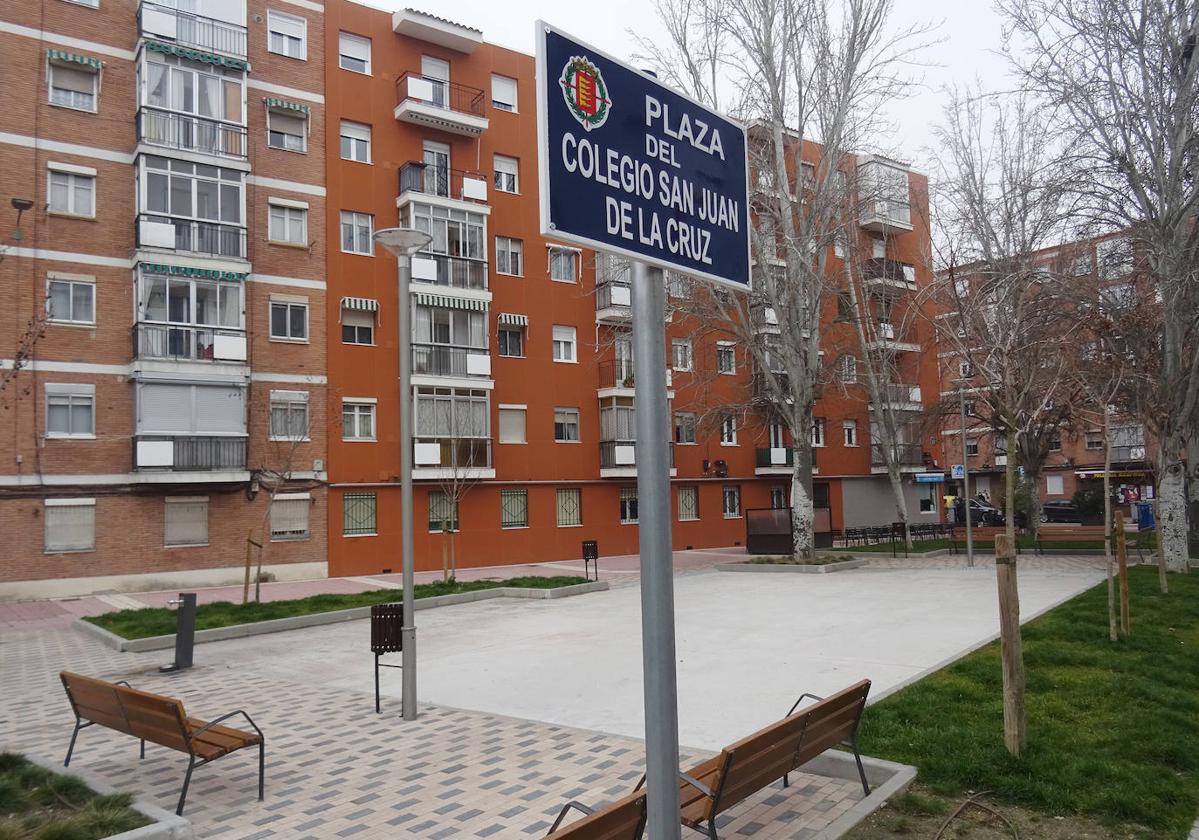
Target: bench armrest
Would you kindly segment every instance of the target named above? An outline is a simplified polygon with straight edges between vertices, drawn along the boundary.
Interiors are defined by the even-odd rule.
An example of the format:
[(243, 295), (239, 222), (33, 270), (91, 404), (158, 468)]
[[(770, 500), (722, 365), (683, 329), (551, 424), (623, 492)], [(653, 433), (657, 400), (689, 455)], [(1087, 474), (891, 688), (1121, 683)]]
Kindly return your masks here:
[(683, 781), (695, 788), (708, 797), (711, 798), (713, 795), (711, 788), (701, 782), (688, 774), (680, 771), (679, 776)]
[(547, 836), (552, 835), (558, 828), (570, 810), (573, 808), (586, 815), (594, 814), (594, 809), (576, 801), (567, 801), (548, 831)]
[(826, 698), (809, 693), (805, 693), (800, 695), (800, 696), (787, 714), (788, 717), (793, 714), (802, 702), (806, 699), (811, 699), (820, 702)]
[(265, 741), (263, 733), (248, 714), (243, 710), (239, 709), (221, 716), (210, 721), (194, 731), (188, 734), (188, 741), (192, 740), (197, 736), (226, 720), (239, 715), (245, 718), (245, 719), (258, 735), (260, 740)]

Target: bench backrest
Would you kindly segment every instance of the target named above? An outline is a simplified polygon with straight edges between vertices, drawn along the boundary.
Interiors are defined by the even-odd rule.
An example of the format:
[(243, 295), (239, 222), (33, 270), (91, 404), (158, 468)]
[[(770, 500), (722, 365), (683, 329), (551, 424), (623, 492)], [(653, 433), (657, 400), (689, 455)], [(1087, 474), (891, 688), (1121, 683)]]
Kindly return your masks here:
[(709, 804), (709, 817), (713, 806), (722, 812), (762, 789), (792, 769), (795, 756), (800, 747), (808, 721), (801, 713), (783, 719), (725, 748), (721, 755), (721, 771), (713, 781), (716, 801)]
[(864, 708), (871, 684), (869, 680), (864, 680), (805, 708), (796, 711), (792, 717), (804, 716), (806, 722), (802, 738), (795, 755), (792, 768), (797, 768), (834, 746), (851, 738), (856, 732)]
[(65, 690), (78, 717), (162, 746), (190, 753), (191, 748), (187, 738), (186, 715), (183, 705), (179, 700), (64, 671), (60, 674)]
[(614, 802), (579, 820), (559, 828), (559, 830), (548, 836), (557, 840), (636, 840), (641, 837), (646, 818), (646, 792), (641, 790)]

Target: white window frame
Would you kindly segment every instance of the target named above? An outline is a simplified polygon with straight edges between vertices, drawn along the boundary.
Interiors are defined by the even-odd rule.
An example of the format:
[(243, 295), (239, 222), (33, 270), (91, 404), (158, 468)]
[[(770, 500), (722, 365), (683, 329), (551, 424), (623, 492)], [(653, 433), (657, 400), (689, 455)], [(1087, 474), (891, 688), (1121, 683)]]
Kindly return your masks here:
[[(97, 305), (96, 294), (96, 281), (94, 276), (88, 275), (78, 275), (49, 272), (47, 276), (46, 291), (46, 305), (47, 319), (52, 325), (95, 326)], [(91, 317), (87, 319), (75, 317), (75, 286), (88, 286), (91, 290)], [(68, 285), (68, 299), (70, 303), (70, 309), (66, 317), (62, 317), (60, 313), (56, 314), (53, 310), (51, 290), (55, 283)]]
[[(45, 554), (55, 554), (89, 552), (96, 550), (95, 510), (96, 504), (96, 498), (48, 498), (44, 500), (43, 550)], [(51, 528), (55, 517), (51, 515), (50, 511), (56, 508), (70, 508), (91, 509), (91, 539), (89, 544), (80, 543), (68, 545), (51, 546)]]
[[(504, 358), (526, 358), (525, 350), (527, 341), (526, 329), (523, 325), (506, 324), (502, 324), (497, 326), (497, 356)], [(521, 354), (513, 354), (502, 351), (511, 349), (511, 345), (501, 346), (500, 335), (505, 332), (516, 332), (519, 336)]]
[(966, 445), (965, 449), (967, 457), (970, 457), (979, 455), (979, 439), (976, 437), (970, 437), (968, 436), (966, 440)]
[(838, 381), (842, 384), (856, 384), (858, 380), (857, 369), (857, 360), (855, 356), (848, 354), (841, 356), (838, 360), (837, 373)]
[[(496, 236), (496, 273), (509, 276), (523, 277), (523, 240), (516, 238), (504, 236)], [(516, 262), (516, 271), (512, 271), (514, 255)]]
[(496, 191), (513, 194), (520, 194), (519, 159), (507, 155), (493, 154), (493, 181)]
[[(276, 495), (271, 501), (270, 522), (271, 534), (269, 539), (273, 542), (304, 540), (311, 538), (311, 498), (309, 493), (282, 493)], [(305, 514), (303, 518), (305, 527), (304, 532), (277, 531), (275, 527), (274, 510), (275, 505), (293, 503), (297, 508), (302, 501)]]
[[(267, 112), (267, 146), (272, 149), (304, 154), (308, 152), (308, 144), (309, 124), (308, 117), (301, 112), (289, 109), (285, 111), (271, 108)], [(301, 123), (298, 135), (276, 128), (274, 121), (277, 117), (287, 120), (295, 120)], [(286, 137), (299, 137), (299, 148), (294, 148), (286, 143), (278, 144), (271, 141), (273, 132)]]
[(964, 379), (972, 378), (975, 376), (976, 372), (972, 363), (968, 361), (959, 361), (958, 368), (959, 378)]
[[(372, 75), (371, 69), (372, 61), (372, 43), (370, 38), (343, 31), (340, 31), (338, 41), (338, 65), (340, 69), (368, 76)], [(346, 51), (346, 45), (361, 48), (365, 43), (365, 59)], [(342, 61), (346, 58), (363, 62), (365, 68), (360, 70), (355, 67), (347, 67)]]
[[(88, 219), (96, 219), (97, 198), (96, 193), (98, 185), (97, 172), (94, 168), (52, 162), (47, 164), (47, 188), (46, 196), (47, 212), (54, 215)], [(56, 179), (65, 182), (67, 193), (67, 207), (56, 207), (51, 203)], [(81, 206), (79, 190), (86, 186), (91, 200), (86, 207)]]
[[(164, 534), (163, 541), (164, 547), (174, 549), (178, 548), (201, 547), (209, 545), (209, 499), (206, 495), (197, 497), (173, 497), (164, 499)], [(204, 536), (203, 541), (189, 540), (182, 540), (171, 541), (171, 511), (181, 509), (187, 506), (198, 506), (203, 505), (204, 522), (203, 520)]]
[(687, 338), (674, 338), (671, 342), (671, 366), (675, 371), (688, 372), (693, 369), (693, 349), (691, 340)]
[[(717, 363), (717, 372), (722, 375), (735, 375), (736, 371), (736, 343), (729, 341), (717, 341), (716, 345)], [(727, 358), (730, 363), (726, 368), (723, 361)]]
[[(373, 214), (347, 210), (340, 210), (339, 240), (342, 253), (370, 256), (374, 256), (373, 245)], [(347, 224), (351, 226), (353, 233), (352, 238), (352, 245), (357, 243), (364, 222), (366, 227), (368, 247), (365, 251), (346, 248), (345, 239), (345, 228)]]
[[(341, 426), (342, 440), (348, 442), (376, 442), (378, 433), (377, 424), (377, 400), (373, 398), (353, 397), (347, 397), (342, 400)], [(368, 437), (360, 435), (361, 421), (364, 416), (370, 417), (371, 433)], [(348, 411), (354, 415), (352, 436), (345, 436), (345, 419)]]
[[(268, 240), (272, 243), (307, 247), (309, 242), (308, 235), (308, 217), (309, 205), (305, 202), (300, 202), (272, 197), (268, 201)], [(300, 240), (296, 240), (289, 238), (293, 217), (298, 217), (300, 224)], [(274, 228), (277, 210), (283, 226), (284, 238), (276, 238)]]
[[(372, 149), (372, 125), (342, 119), (340, 123), (339, 132), (339, 154), (342, 160), (362, 163), (370, 165), (372, 161), (371, 155)], [(345, 156), (341, 140), (350, 140), (350, 157)], [(360, 149), (364, 150), (366, 157), (359, 157), (356, 152)]]
[[(506, 530), (529, 528), (529, 509), (528, 490), (524, 488), (502, 488), (500, 492), (501, 516), (501, 529)], [(506, 524), (505, 519), (506, 507), (505, 503), (506, 499), (523, 499), (523, 521), (512, 521)]]
[[(272, 9), (267, 9), (267, 50), (271, 53), (302, 61), (307, 61), (307, 19), (301, 16), (294, 15)], [(272, 44), (272, 34), (279, 34), (289, 38), (298, 38), (299, 44), (299, 55), (294, 55), (290, 52), (286, 52), (273, 49)], [(300, 35), (296, 36), (289, 31), (276, 30), (276, 23), (280, 23), (293, 26), (299, 23)]]
[[(513, 445), (527, 444), (527, 405), (501, 404), (498, 407), (498, 418), (497, 440), (498, 444)], [(518, 413), (520, 417), (521, 433), (519, 440), (505, 436), (504, 421), (505, 415), (515, 417)]]
[(576, 364), (578, 363), (577, 343), (577, 328), (569, 325), (552, 325), (552, 357), (554, 362)]
[[(309, 393), (304, 391), (271, 390), (270, 394), (268, 416), (268, 436), (270, 441), (309, 442), (311, 433), (309, 402)], [(282, 435), (275, 427), (275, 408), (282, 408), (286, 411), (289, 418), (293, 412), (299, 413), (302, 409), (304, 433), (298, 436), (293, 436), (284, 429)]]
[[(556, 443), (581, 443), (581, 414), (579, 408), (572, 407), (555, 406), (554, 411), (554, 439)], [(563, 438), (558, 436), (558, 428), (561, 423), (568, 436)], [(569, 437), (571, 422), (569, 415), (573, 414), (573, 425), (575, 436), (574, 438)], [(559, 421), (559, 414), (564, 416), (563, 420)]]
[[(378, 325), (375, 311), (351, 310), (343, 308), (341, 312), (341, 324), (343, 328), (341, 334), (341, 344), (349, 346), (376, 346), (375, 340)], [(344, 326), (349, 326), (358, 330), (366, 328), (370, 329), (370, 341), (366, 342), (358, 341), (347, 341), (344, 330)]]
[(843, 445), (846, 447), (855, 448), (860, 446), (858, 435), (857, 420), (847, 419), (842, 422), (843, 436)]
[[(96, 440), (96, 397), (94, 384), (70, 383), (46, 383), (44, 387), (45, 438), (50, 439)], [(68, 431), (51, 431), (49, 427), (50, 421), (50, 407), (52, 402), (67, 405)], [(70, 429), (70, 422), (74, 409), (86, 407), (90, 408), (91, 421), (91, 432), (74, 433)]]
[(737, 419), (735, 415), (731, 414), (727, 414), (721, 422), (720, 429), (720, 446), (737, 446)]
[[(310, 328), (310, 317), (309, 306), (307, 298), (295, 298), (288, 296), (278, 296), (272, 295), (269, 301), (268, 314), (268, 332), (269, 340), (275, 342), (302, 343), (309, 344)], [(291, 336), (292, 323), (291, 312), (293, 308), (302, 308), (304, 313), (304, 336)], [(273, 315), (276, 306), (285, 307), (287, 311), (286, 325), (287, 329), (286, 334), (276, 334), (274, 330), (274, 320)]]
[[(516, 79), (498, 74), (492, 73), (491, 78), (491, 93), (492, 107), (497, 110), (513, 113), (518, 113), (518, 83)], [(497, 97), (497, 81), (504, 85), (511, 82), (511, 100), (510, 104), (505, 97)]]
[[(548, 265), (550, 279), (554, 282), (577, 284), (579, 275), (580, 253), (577, 249), (551, 245), (548, 248)], [(564, 265), (569, 267), (566, 277), (555, 273), (555, 269), (561, 269)]]
[(811, 434), (811, 446), (814, 448), (820, 448), (826, 446), (826, 422), (824, 417), (815, 417), (812, 419)]
[[(639, 501), (637, 488), (635, 487), (621, 487), (619, 493), (619, 513), (621, 525), (639, 524)], [(631, 502), (636, 512), (631, 517), (627, 515), (630, 509), (629, 502)]]
[(1046, 477), (1046, 495), (1055, 496), (1060, 496), (1064, 495), (1064, 476), (1060, 474), (1048, 474)]
[[(100, 78), (100, 71), (93, 69), (84, 69), (83, 65), (72, 63), (60, 63), (53, 61), (48, 61), (47, 88), (47, 102), (53, 106), (89, 113), (98, 113), (99, 98), (101, 85)], [(55, 101), (54, 94), (55, 89), (54, 80), (54, 74), (57, 70), (63, 70), (87, 74), (91, 76), (93, 80), (91, 98), (91, 107), (86, 107), (66, 101)], [(71, 90), (66, 87), (59, 90)]]
[[(694, 412), (679, 411), (673, 414), (673, 432), (675, 445), (697, 445), (697, 418)], [(680, 430), (684, 430), (688, 434), (680, 435)], [(679, 440), (681, 436), (690, 438), (687, 440)]]
[[(723, 485), (721, 494), (723, 519), (738, 519), (742, 517), (740, 485)], [(730, 498), (733, 503), (730, 507)]]

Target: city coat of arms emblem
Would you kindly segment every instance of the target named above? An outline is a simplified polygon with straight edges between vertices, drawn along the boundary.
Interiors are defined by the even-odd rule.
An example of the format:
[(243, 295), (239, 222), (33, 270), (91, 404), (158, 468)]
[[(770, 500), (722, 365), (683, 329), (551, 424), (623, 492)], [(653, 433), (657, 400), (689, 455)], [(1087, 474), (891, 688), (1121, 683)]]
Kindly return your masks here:
[(597, 67), (585, 57), (574, 56), (568, 61), (563, 70), (560, 81), (565, 102), (576, 120), (588, 131), (602, 126), (606, 120), (612, 104), (602, 75)]

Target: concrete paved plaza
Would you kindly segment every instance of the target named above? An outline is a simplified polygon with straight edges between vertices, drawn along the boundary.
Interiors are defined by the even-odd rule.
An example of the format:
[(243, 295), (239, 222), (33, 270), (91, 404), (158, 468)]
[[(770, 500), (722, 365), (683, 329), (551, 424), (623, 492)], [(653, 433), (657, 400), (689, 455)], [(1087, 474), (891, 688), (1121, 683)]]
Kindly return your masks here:
[[(154, 670), (170, 654), (117, 654), (61, 623), (6, 630), (0, 636), (0, 746), (61, 758), (73, 723), (56, 671), (66, 668), (181, 697), (195, 717), (211, 717), (238, 707), (248, 709), (268, 736), (267, 800), (255, 800), (255, 760), (250, 753), (230, 756), (196, 772), (187, 813), (201, 837), (538, 837), (567, 798), (595, 802), (622, 795), (635, 783), (642, 770), (639, 589), (635, 575), (626, 575), (607, 592), (556, 601), (486, 601), (418, 613), (422, 717), (413, 725), (398, 719), (399, 700), (384, 698), (384, 715), (374, 715), (367, 622), (363, 621), (201, 645), (194, 671), (165, 677)], [(698, 561), (676, 577), (681, 740), (693, 760), (780, 717), (802, 691), (831, 692), (863, 677), (872, 678), (877, 696), (992, 636), (997, 625), (994, 565), (966, 569), (954, 557), (908, 563), (881, 558), (865, 569), (826, 575), (737, 574), (714, 572)], [(862, 797), (855, 783), (808, 775), (785, 792), (772, 787), (733, 810), (721, 835), (777, 840), (811, 838)], [(74, 767), (100, 774), (108, 783), (172, 809), (185, 764), (180, 755), (153, 746), (139, 763), (136, 741), (95, 727), (82, 731)], [(1099, 560), (1034, 558), (1021, 562), (1021, 598), (1026, 617), (1102, 580)], [(385, 693), (398, 697), (400, 673), (389, 669), (383, 676)]]

